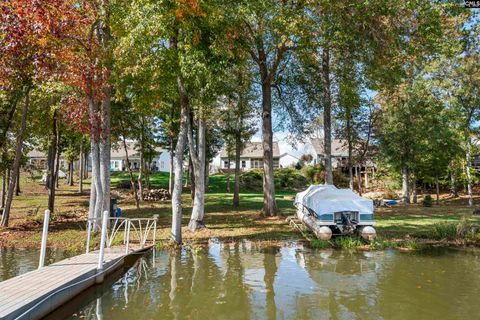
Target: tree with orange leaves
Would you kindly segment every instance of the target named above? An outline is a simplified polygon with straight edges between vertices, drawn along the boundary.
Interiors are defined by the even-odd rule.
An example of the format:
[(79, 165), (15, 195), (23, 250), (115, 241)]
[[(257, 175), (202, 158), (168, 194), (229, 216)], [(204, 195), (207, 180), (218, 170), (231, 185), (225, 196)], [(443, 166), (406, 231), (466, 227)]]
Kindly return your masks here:
[(3, 130), (2, 135), (5, 136), (10, 127), (19, 99), (25, 100), (21, 111), (21, 119), (16, 138), (15, 157), (8, 187), (7, 195), (0, 226), (8, 226), (11, 205), (21, 159), (23, 143), (30, 104), (30, 93), (39, 83), (50, 77), (54, 76), (59, 67), (58, 62), (63, 50), (63, 43), (60, 35), (66, 33), (73, 26), (72, 15), (74, 8), (65, 1), (46, 0), (42, 1), (26, 0), (11, 0), (0, 3), (0, 89), (10, 94), (9, 116)]

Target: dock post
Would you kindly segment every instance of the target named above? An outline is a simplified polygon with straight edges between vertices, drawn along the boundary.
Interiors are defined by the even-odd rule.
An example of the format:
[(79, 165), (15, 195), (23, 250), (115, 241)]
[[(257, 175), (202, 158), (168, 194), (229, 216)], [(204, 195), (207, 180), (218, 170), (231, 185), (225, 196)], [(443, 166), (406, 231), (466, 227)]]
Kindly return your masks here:
[(131, 222), (130, 219), (127, 219), (126, 222), (126, 227), (125, 225), (126, 231), (126, 242), (125, 247), (126, 245), (125, 254), (127, 254), (129, 253), (129, 248), (130, 232), (130, 226)]
[(91, 229), (91, 222), (89, 219), (87, 222), (87, 234), (86, 249), (86, 253), (89, 253), (90, 245)]
[(109, 212), (104, 210), (103, 214), (101, 236), (100, 244), (99, 257), (97, 268), (97, 273), (96, 282), (99, 283), (103, 282), (104, 278), (103, 271), (103, 265), (104, 257), (105, 245), (107, 233), (107, 228)]
[(44, 215), (44, 220), (41, 245), (40, 251), (39, 268), (40, 268), (44, 267), (46, 250), (47, 239), (48, 231), (49, 218), (50, 214), (50, 210), (46, 209)]

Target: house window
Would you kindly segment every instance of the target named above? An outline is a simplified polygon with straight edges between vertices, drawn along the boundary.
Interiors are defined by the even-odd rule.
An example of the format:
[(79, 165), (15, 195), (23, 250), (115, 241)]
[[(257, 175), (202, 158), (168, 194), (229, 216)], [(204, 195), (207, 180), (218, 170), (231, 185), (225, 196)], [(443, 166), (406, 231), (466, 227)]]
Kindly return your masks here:
[(274, 169), (278, 169), (279, 167), (279, 161), (278, 159), (274, 159), (273, 161), (273, 165)]
[(250, 166), (253, 168), (263, 168), (263, 160), (257, 159), (252, 159), (251, 162), (252, 165)]
[(224, 163), (224, 168), (228, 168), (228, 161), (226, 160), (222, 163)]
[(242, 160), (241, 165), (242, 168), (246, 168), (246, 161), (244, 160)]
[(163, 169), (164, 169), (164, 161), (161, 161), (160, 164), (160, 168)]

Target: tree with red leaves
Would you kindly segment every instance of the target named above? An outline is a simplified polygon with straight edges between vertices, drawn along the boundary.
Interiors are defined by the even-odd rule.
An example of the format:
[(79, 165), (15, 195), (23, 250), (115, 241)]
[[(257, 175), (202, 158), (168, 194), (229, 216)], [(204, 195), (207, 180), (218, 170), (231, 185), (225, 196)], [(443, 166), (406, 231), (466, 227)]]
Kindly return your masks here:
[(66, 34), (73, 25), (72, 15), (75, 8), (66, 1), (48, 0), (39, 1), (29, 0), (11, 0), (0, 3), (0, 88), (11, 95), (11, 103), (8, 121), (2, 134), (5, 136), (10, 127), (19, 99), (25, 100), (21, 111), (21, 120), (16, 139), (15, 158), (8, 188), (5, 206), (0, 223), (0, 226), (8, 226), (10, 210), (22, 154), (22, 149), (30, 104), (30, 94), (37, 84), (46, 79), (53, 76), (59, 66), (58, 57), (63, 53), (63, 44), (60, 34)]

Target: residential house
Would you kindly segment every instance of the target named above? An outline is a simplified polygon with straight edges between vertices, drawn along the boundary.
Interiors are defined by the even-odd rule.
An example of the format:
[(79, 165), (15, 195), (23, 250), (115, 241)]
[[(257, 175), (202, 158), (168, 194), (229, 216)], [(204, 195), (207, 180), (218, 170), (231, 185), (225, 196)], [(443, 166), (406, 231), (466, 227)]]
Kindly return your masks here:
[(299, 163), (300, 159), (298, 158), (297, 157), (285, 152), (286, 153), (281, 154), (279, 158), (279, 164), (281, 168), (294, 167)]
[[(331, 151), (332, 165), (333, 169), (339, 169), (344, 172), (348, 172), (348, 144), (346, 140), (340, 139), (332, 139), (331, 147)], [(367, 156), (362, 164), (353, 163), (353, 171), (355, 175), (361, 174), (365, 176), (365, 183), (368, 188), (368, 174), (375, 174), (376, 165), (372, 158)], [(314, 138), (310, 140), (315, 152), (314, 161), (315, 164), (320, 163), (324, 164), (325, 160), (325, 156), (323, 139)]]
[[(111, 152), (110, 167), (111, 171), (126, 171), (126, 153), (123, 144), (113, 145)], [(167, 149), (157, 148), (156, 150), (157, 154), (153, 158), (150, 167), (152, 171), (170, 172), (170, 153)], [(44, 152), (34, 149), (27, 154), (28, 164), (38, 169), (46, 169), (47, 156)], [(130, 163), (134, 170), (138, 170), (140, 166), (140, 155), (135, 146), (135, 142), (129, 141), (127, 144), (127, 149)], [(61, 169), (68, 169), (68, 163), (61, 154), (59, 161)], [(87, 166), (88, 170), (91, 170), (91, 156), (89, 156), (87, 162), (88, 162)], [(79, 166), (79, 161), (74, 161), (74, 169), (77, 170)]]
[[(168, 150), (158, 147), (156, 150), (156, 154), (153, 158), (150, 164), (151, 170), (155, 172), (170, 172), (170, 153)], [(112, 147), (111, 154), (111, 171), (123, 171), (127, 170), (126, 163), (126, 153), (122, 142), (116, 146)], [(128, 157), (131, 164), (132, 170), (138, 170), (140, 167), (140, 154), (138, 150), (134, 141), (127, 141), (127, 147)]]
[[(248, 142), (241, 152), (240, 159), (240, 165), (242, 170), (246, 170), (256, 168), (263, 168), (263, 151), (262, 142)], [(230, 167), (228, 162), (228, 156), (225, 148), (224, 147), (220, 153), (220, 169), (235, 169), (235, 159), (234, 155), (231, 155), (230, 160)], [(273, 146), (273, 154), (274, 168), (279, 168), (280, 156), (278, 143), (274, 141)]]

